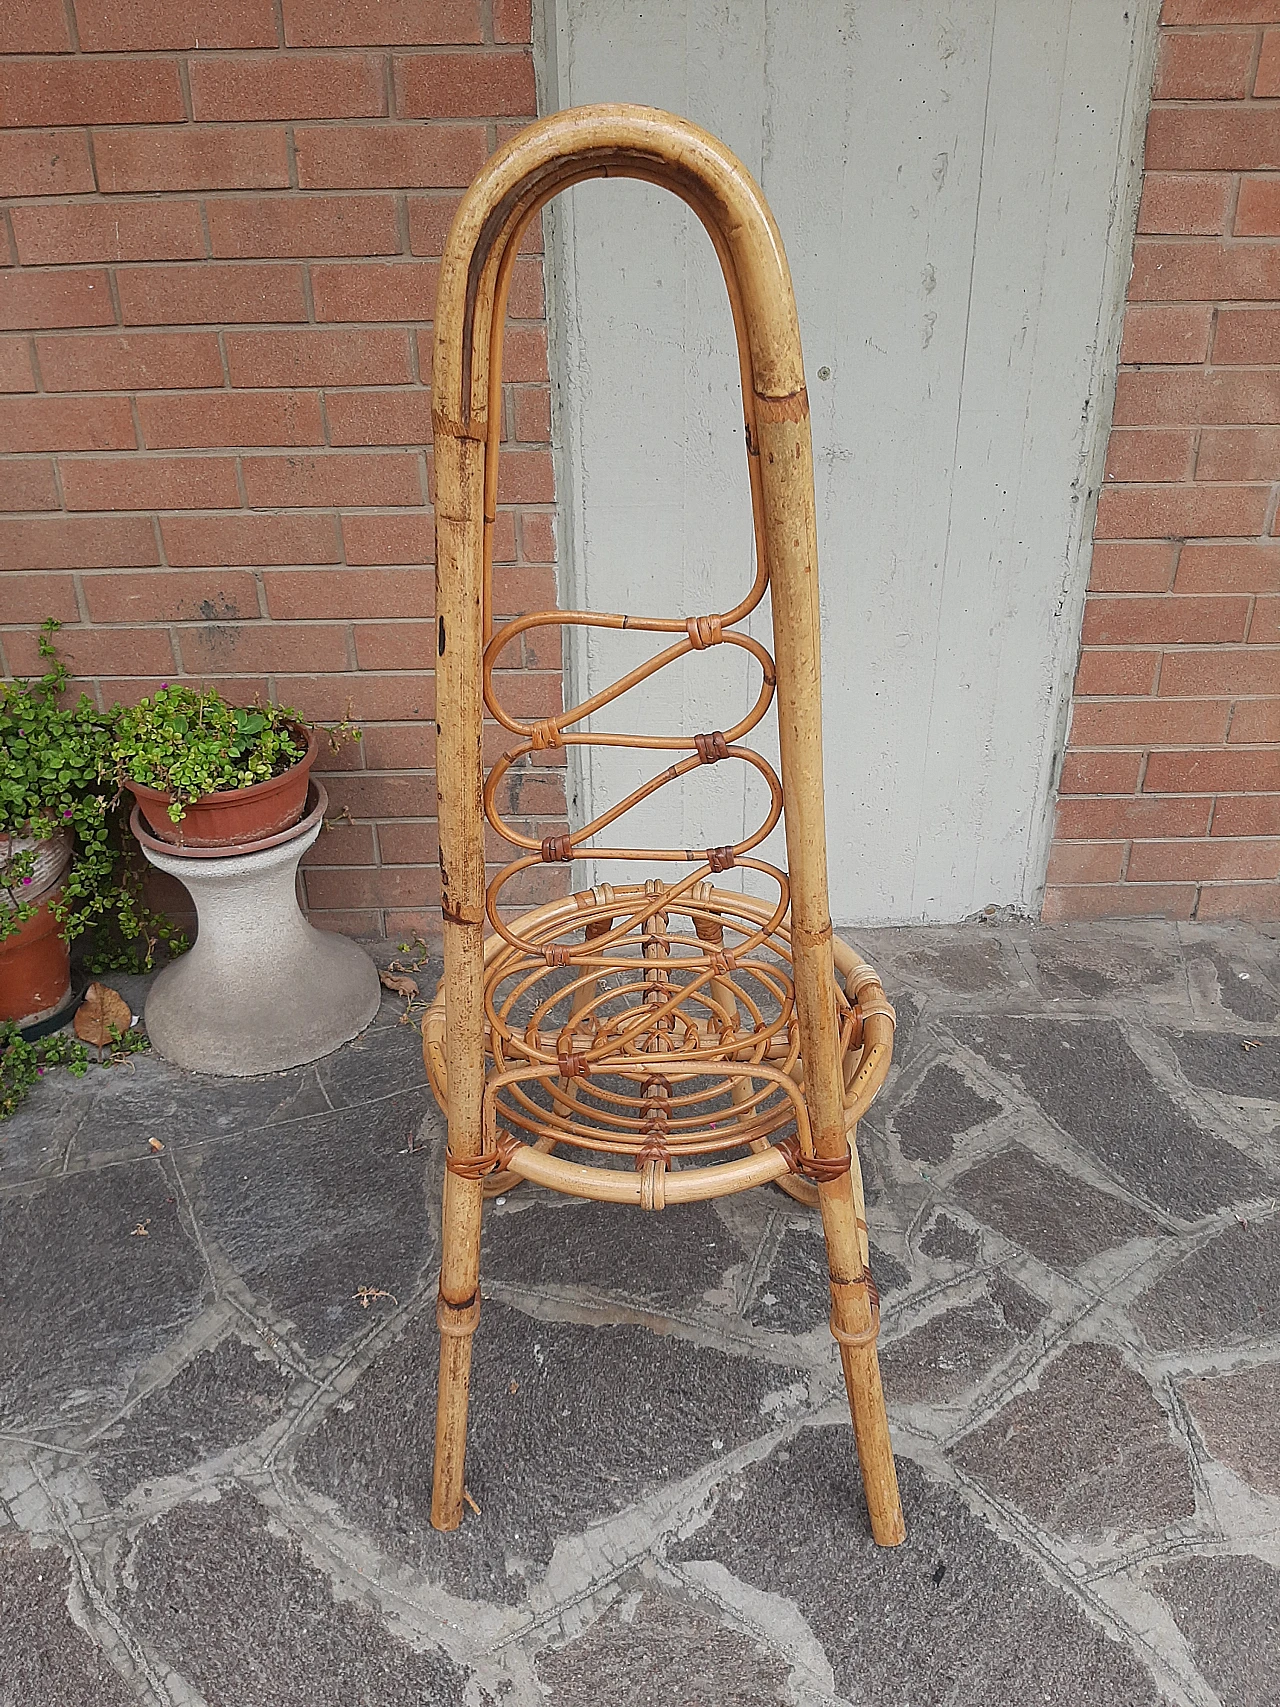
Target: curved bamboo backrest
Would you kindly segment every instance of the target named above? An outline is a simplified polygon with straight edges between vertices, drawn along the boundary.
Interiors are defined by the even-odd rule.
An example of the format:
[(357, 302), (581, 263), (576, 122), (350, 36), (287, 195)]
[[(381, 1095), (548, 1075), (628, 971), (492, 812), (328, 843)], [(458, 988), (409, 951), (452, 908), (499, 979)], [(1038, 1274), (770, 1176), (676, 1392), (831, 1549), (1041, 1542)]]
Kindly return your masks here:
[[(721, 143), (688, 121), (642, 106), (604, 105), (564, 111), (528, 127), (492, 158), (464, 198), (448, 237), (439, 282), (433, 377), (436, 496), (438, 649), (437, 678), (438, 773), (451, 1153), (474, 1155), (480, 1140), (486, 1030), (483, 939), (486, 916), (509, 941), (529, 946), (506, 927), (492, 899), (486, 912), (482, 722), (485, 705), (532, 748), (594, 739), (566, 727), (682, 653), (728, 639), (755, 652), (766, 673), (761, 699), (733, 734), (754, 726), (769, 702), (773, 661), (750, 637), (725, 633), (771, 591), (782, 778), (765, 829), (737, 849), (606, 850), (616, 858), (708, 859), (710, 871), (723, 869), (760, 839), (783, 809), (789, 869), (779, 913), (790, 900), (789, 933), (812, 1144), (819, 1157), (848, 1155), (827, 879), (823, 801), (816, 535), (808, 406), (793, 293), (781, 239), (758, 185)], [(754, 584), (734, 609), (709, 616), (634, 619), (590, 613), (542, 613), (508, 626), (504, 634), (545, 621), (637, 627), (674, 636), (672, 644), (641, 670), (560, 718), (529, 725), (506, 715), (492, 690), (492, 531), (496, 510), (502, 344), (507, 294), (522, 234), (551, 196), (590, 177), (628, 176), (669, 188), (699, 214), (721, 261), (737, 336), (757, 552)], [(512, 868), (573, 856), (575, 844), (613, 820), (634, 798), (570, 838), (554, 838)], [(617, 737), (625, 745), (690, 747), (689, 738)], [(536, 845), (493, 818), (507, 838), (530, 849)], [(672, 773), (695, 767), (710, 755), (694, 755)]]

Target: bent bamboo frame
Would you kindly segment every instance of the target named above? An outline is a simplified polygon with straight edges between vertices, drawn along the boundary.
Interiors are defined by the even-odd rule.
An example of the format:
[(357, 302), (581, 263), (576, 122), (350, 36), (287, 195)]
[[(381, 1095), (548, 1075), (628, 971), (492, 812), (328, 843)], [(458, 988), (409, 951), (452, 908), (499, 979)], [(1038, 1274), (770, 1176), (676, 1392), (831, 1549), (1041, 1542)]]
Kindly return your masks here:
[[(834, 939), (828, 908), (823, 788), (816, 534), (808, 406), (792, 288), (780, 236), (759, 188), (738, 161), (707, 132), (663, 112), (632, 106), (594, 106), (558, 114), (525, 128), (489, 161), (458, 208), (441, 263), (433, 370), (437, 559), (437, 762), (445, 970), (424, 1028), (424, 1057), (450, 1127), (438, 1317), (442, 1336), (432, 1523), (448, 1529), (460, 1522), (470, 1344), (479, 1310), (479, 1230), (486, 1171), (532, 1179), (566, 1192), (650, 1208), (725, 1194), (774, 1178), (820, 1205), (828, 1247), (834, 1332), (844, 1366), (874, 1535), (890, 1545), (904, 1532), (874, 1348), (879, 1311), (869, 1273), (860, 1175), (851, 1140), (890, 1063), (893, 1016), (874, 973)], [(692, 617), (556, 611), (528, 614), (494, 633), (491, 590), (506, 297), (522, 235), (550, 197), (587, 178), (629, 175), (674, 191), (700, 216), (722, 265), (738, 343), (756, 548), (753, 583), (730, 610)], [(537, 841), (502, 819), (497, 789), (509, 770), (542, 749), (591, 743), (666, 751), (666, 769), (579, 830)], [(635, 628), (666, 639), (649, 661), (560, 715), (529, 723), (502, 706), (496, 662), (522, 632), (552, 624)], [(727, 643), (747, 650), (763, 670), (755, 705), (726, 731), (666, 738), (582, 729), (583, 721), (684, 655)], [(654, 791), (710, 762), (749, 764), (770, 790), (764, 822), (738, 843), (704, 850), (601, 845), (600, 835)], [(535, 864), (578, 859), (681, 862), (695, 869), (671, 884), (603, 885), (511, 920), (500, 900), (504, 883)], [(756, 870), (778, 884), (775, 904), (712, 887), (710, 877), (735, 865)], [(742, 741), (776, 703), (781, 776)], [(485, 779), (480, 745), (485, 710), (517, 739)], [(736, 627), (771, 590), (775, 657)], [(635, 1174), (551, 1154), (558, 1144), (634, 1157)], [(485, 819), (518, 854), (486, 885)], [(786, 830), (786, 873), (751, 854), (781, 817)]]

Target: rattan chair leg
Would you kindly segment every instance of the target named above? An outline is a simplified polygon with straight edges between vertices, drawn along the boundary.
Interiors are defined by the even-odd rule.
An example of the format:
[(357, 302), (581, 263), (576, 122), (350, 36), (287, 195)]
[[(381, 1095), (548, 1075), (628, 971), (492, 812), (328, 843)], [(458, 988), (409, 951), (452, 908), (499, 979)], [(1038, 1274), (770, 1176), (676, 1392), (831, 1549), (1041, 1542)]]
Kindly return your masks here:
[(459, 1526), (463, 1516), (465, 1454), (472, 1341), (479, 1314), (479, 1263), (482, 1197), (480, 1183), (446, 1171), (442, 1233), (443, 1258), (437, 1314), (440, 1338), (434, 1471), (431, 1519), (434, 1528), (451, 1531)]
[(853, 1156), (850, 1172), (818, 1187), (827, 1250), (832, 1302), (831, 1329), (838, 1342), (873, 1536), (879, 1545), (895, 1546), (906, 1537), (876, 1349), (880, 1307), (867, 1261), (865, 1222), (860, 1214), (862, 1191), (856, 1148), (851, 1144)]
[(905, 1540), (905, 1528), (877, 1358), (874, 1344), (860, 1349), (841, 1346), (841, 1357), (873, 1538), (880, 1546), (895, 1547)]

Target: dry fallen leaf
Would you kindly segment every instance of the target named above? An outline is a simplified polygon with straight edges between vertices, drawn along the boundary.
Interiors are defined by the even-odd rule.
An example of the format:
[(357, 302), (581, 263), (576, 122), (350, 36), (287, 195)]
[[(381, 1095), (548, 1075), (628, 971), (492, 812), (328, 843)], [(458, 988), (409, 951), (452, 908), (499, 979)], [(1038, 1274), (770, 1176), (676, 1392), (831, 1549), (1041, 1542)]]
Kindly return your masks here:
[(519, 1383), (513, 1378), (509, 1383), (509, 1393), (515, 1395), (519, 1389)]
[(379, 977), (382, 985), (396, 994), (410, 1000), (419, 996), (419, 986), (415, 978), (406, 975), (380, 970)]
[(139, 1222), (132, 1231), (130, 1237), (149, 1237), (149, 1219)]
[(353, 1300), (359, 1301), (364, 1309), (368, 1309), (372, 1301), (379, 1299), (388, 1299), (398, 1307), (398, 1301), (388, 1290), (361, 1285), (352, 1296)]
[(75, 1034), (83, 1041), (101, 1048), (109, 1046), (131, 1028), (132, 1013), (129, 1005), (117, 991), (108, 986), (96, 982), (89, 985), (82, 1003), (73, 1021)]

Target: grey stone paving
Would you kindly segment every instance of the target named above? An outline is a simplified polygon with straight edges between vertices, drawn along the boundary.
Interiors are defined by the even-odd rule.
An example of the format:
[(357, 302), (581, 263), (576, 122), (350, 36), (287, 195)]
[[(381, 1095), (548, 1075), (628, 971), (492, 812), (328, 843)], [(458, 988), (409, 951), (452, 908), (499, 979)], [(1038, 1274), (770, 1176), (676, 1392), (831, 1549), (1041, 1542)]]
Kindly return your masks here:
[(578, 1638), (557, 1649), (544, 1650), (537, 1667), (539, 1681), (559, 1707), (708, 1707), (784, 1707), (794, 1699), (788, 1687), (789, 1669), (775, 1651), (727, 1626), (707, 1608), (641, 1584), (633, 1588), (624, 1580), (622, 1597)]
[(987, 1225), (1005, 1233), (1049, 1266), (1067, 1272), (1140, 1234), (1159, 1232), (1158, 1224), (1133, 1205), (1041, 1160), (1023, 1146), (1016, 1144), (958, 1176), (952, 1183), (956, 1199)]
[(784, 1707), (1157, 1707), (1268, 1707), (1280, 1692), (1280, 929), (1136, 924), (1049, 929), (998, 916), (979, 926), (856, 934), (900, 1010), (895, 1070), (860, 1135), (883, 1320), (881, 1348), (909, 1534), (896, 1552), (871, 1544), (833, 1346), (818, 1218), (774, 1190), (651, 1216), (519, 1190), (486, 1210), (483, 1317), (476, 1343), (466, 1522), (451, 1538), (429, 1528), (442, 1130), (423, 1081), (416, 1030), (390, 995), (371, 1030), (318, 1066), (244, 1082), (189, 1078), (148, 1057), (80, 1081), (52, 1073), (0, 1133), (0, 1707), (534, 1707)]
[(952, 1067), (943, 1063), (930, 1068), (912, 1096), (895, 1114), (893, 1123), (901, 1155), (908, 1160), (943, 1162), (953, 1154), (955, 1138), (999, 1112), (1000, 1105), (974, 1091)]
[(1183, 1383), (1180, 1390), (1209, 1453), (1262, 1493), (1280, 1496), (1280, 1362), (1242, 1369), (1239, 1373), (1192, 1378)]
[(1039, 1372), (1038, 1384), (1012, 1398), (994, 1417), (959, 1440), (952, 1455), (964, 1473), (1021, 1509), (1042, 1527), (1066, 1537), (1124, 1539), (1195, 1516), (1196, 1503), (1187, 1448), (1175, 1438), (1152, 1389), (1115, 1347), (1076, 1343)]

